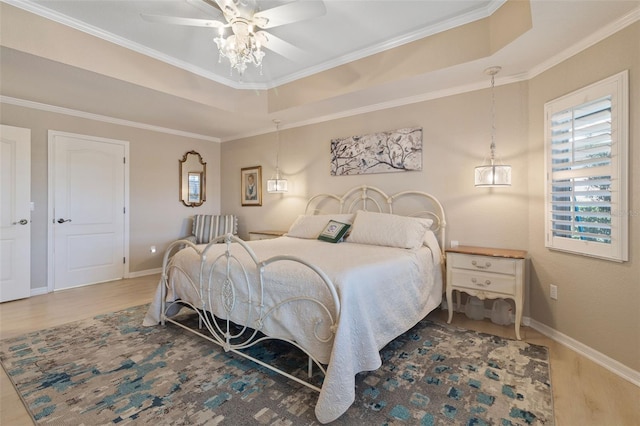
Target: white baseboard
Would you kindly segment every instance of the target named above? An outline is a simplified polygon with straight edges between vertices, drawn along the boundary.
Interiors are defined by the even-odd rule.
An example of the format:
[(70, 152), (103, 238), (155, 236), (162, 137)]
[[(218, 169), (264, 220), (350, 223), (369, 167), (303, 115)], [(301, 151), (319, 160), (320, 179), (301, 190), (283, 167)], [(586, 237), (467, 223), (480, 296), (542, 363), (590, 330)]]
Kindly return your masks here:
[[(136, 278), (150, 275), (159, 274), (162, 272), (162, 268), (157, 268), (153, 269), (146, 270), (133, 272), (128, 273), (124, 278)], [(45, 285), (45, 287), (40, 287), (31, 289), (30, 294), (31, 297), (45, 294), (49, 293), (48, 289)]]
[(617, 361), (572, 338), (544, 324), (530, 318), (530, 326), (534, 329), (580, 354), (600, 365), (611, 372), (630, 382), (635, 385), (640, 387), (640, 372), (636, 371)]
[[(546, 325), (528, 317), (522, 317), (522, 324), (530, 327), (557, 342), (573, 350), (579, 354), (589, 359), (613, 373), (635, 385), (640, 387), (640, 373), (588, 346)], [(491, 309), (485, 309), (484, 314), (485, 318), (491, 318)], [(463, 304), (458, 312), (465, 313)], [(446, 302), (443, 302), (442, 309), (447, 309)], [(514, 323), (514, 316), (512, 313), (511, 318), (511, 323)], [(454, 302), (454, 313), (456, 311)]]
[(45, 285), (44, 287), (32, 288), (30, 291), (30, 295), (31, 297), (40, 295), (47, 294), (48, 293), (48, 289)]
[(162, 268), (160, 267), (161, 268), (157, 268), (146, 270), (133, 272), (129, 272), (128, 276), (125, 278), (137, 278), (139, 277), (151, 275), (158, 274), (162, 273)]

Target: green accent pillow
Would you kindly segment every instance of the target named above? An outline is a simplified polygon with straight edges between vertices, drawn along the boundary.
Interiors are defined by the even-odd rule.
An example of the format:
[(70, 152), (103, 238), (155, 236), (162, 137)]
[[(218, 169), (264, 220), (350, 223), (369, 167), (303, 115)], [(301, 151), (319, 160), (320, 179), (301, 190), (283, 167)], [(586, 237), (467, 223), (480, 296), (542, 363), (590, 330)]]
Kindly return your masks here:
[(333, 243), (337, 243), (341, 241), (351, 226), (350, 224), (339, 222), (334, 220), (330, 220), (318, 237), (318, 241), (319, 240), (325, 241)]

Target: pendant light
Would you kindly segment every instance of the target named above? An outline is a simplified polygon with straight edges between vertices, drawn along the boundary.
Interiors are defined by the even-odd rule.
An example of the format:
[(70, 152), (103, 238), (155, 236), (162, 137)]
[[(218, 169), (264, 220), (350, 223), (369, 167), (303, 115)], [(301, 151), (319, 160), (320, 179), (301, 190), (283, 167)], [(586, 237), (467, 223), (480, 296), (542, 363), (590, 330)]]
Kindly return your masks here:
[(511, 166), (507, 165), (497, 164), (495, 152), (496, 151), (495, 136), (495, 76), (502, 68), (498, 66), (487, 68), (484, 73), (491, 76), (491, 93), (492, 97), (491, 104), (491, 119), (492, 121), (491, 134), (490, 157), (489, 164), (475, 167), (475, 187), (498, 187), (511, 186)]
[(276, 169), (275, 174), (272, 178), (267, 180), (267, 193), (284, 193), (288, 192), (288, 181), (281, 176), (279, 170), (279, 162), (280, 140), (280, 133), (279, 129), (281, 121), (277, 119), (273, 121), (276, 126), (277, 141), (276, 162)]

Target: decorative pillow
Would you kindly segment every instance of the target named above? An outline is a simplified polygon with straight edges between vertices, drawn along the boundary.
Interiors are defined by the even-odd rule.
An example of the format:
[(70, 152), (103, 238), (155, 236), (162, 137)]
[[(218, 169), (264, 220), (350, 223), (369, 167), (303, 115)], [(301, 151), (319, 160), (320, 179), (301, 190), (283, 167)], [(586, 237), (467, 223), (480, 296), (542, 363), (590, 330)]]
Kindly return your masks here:
[(318, 240), (321, 240), (333, 243), (337, 243), (341, 241), (349, 229), (351, 225), (346, 223), (339, 222), (334, 220), (330, 220), (318, 237)]
[(317, 239), (320, 234), (324, 229), (330, 220), (334, 220), (338, 222), (349, 224), (353, 223), (354, 214), (332, 214), (328, 215), (300, 215), (294, 222), (285, 236), (292, 237), (310, 239)]
[(384, 213), (358, 211), (354, 220), (351, 232), (348, 239), (349, 242), (394, 247), (413, 249), (421, 247), (425, 240), (425, 235), (428, 227), (425, 221), (414, 218)]

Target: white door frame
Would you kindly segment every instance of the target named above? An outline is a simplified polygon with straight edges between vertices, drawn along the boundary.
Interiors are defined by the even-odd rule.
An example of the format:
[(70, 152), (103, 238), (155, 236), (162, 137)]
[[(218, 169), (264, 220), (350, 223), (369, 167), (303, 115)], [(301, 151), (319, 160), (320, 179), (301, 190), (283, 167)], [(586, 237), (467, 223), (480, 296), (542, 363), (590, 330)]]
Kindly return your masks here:
[(3, 206), (3, 213), (9, 213), (9, 217), (3, 217), (0, 226), (0, 244), (4, 244), (0, 251), (4, 257), (3, 262), (10, 261), (9, 269), (11, 275), (2, 284), (0, 291), (0, 303), (20, 299), (31, 296), (31, 221), (32, 217), (30, 205), (31, 201), (31, 130), (27, 128), (16, 127), (2, 124), (0, 128), (0, 135), (5, 142), (14, 143), (13, 151), (9, 157), (3, 158), (3, 166), (8, 159), (9, 167), (4, 172), (10, 171), (10, 187), (5, 186), (8, 182), (4, 182), (3, 187), (9, 190), (10, 194), (3, 193), (3, 202), (9, 204)]
[(56, 136), (88, 139), (94, 142), (115, 144), (122, 145), (124, 149), (126, 161), (124, 165), (124, 203), (125, 207), (124, 220), (124, 256), (126, 260), (123, 266), (123, 274), (124, 278), (129, 278), (130, 252), (129, 246), (130, 230), (130, 196), (129, 185), (130, 181), (129, 164), (129, 141), (118, 140), (93, 136), (70, 133), (52, 130), (48, 130), (48, 217), (47, 224), (48, 234), (48, 241), (47, 256), (48, 260), (47, 275), (47, 291), (52, 293), (55, 289), (54, 285), (55, 281), (54, 260), (54, 229), (55, 185), (54, 178), (55, 164), (54, 145)]

